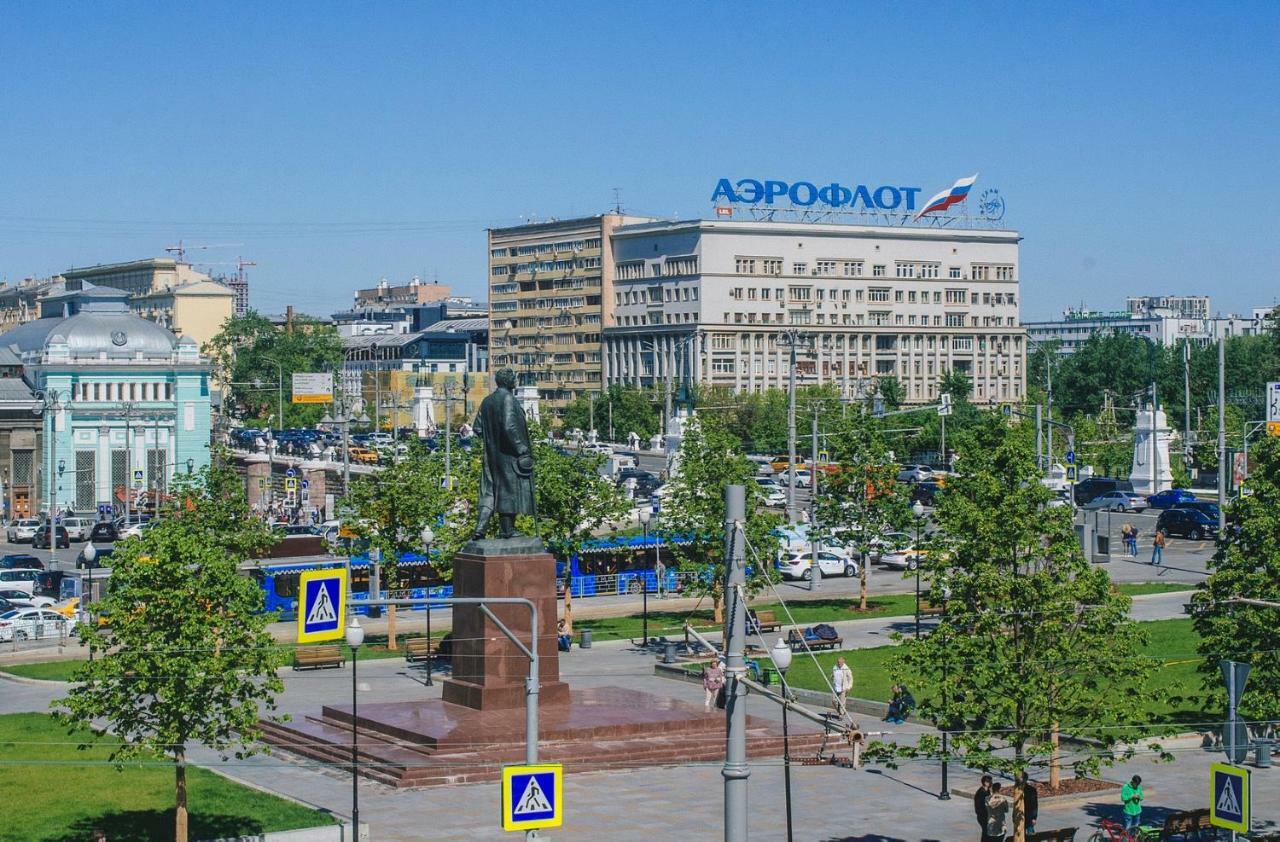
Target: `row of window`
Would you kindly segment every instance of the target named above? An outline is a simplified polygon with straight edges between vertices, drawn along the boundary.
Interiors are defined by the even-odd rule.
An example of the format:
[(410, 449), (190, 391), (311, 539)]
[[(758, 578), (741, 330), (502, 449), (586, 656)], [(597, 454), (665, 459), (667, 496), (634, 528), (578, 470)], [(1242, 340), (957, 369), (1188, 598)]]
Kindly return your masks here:
[(492, 258), (502, 258), (512, 256), (541, 255), (565, 252), (579, 252), (584, 250), (601, 248), (602, 241), (599, 237), (521, 245), (517, 246), (492, 248), (490, 253)]
[(644, 260), (632, 260), (618, 263), (614, 273), (617, 280), (639, 280), (648, 277), (677, 277), (697, 274), (699, 265), (697, 255), (672, 256), (649, 264)]
[(825, 325), (863, 325), (884, 326), (893, 325), (949, 327), (980, 327), (1016, 326), (1016, 317), (984, 316), (968, 316), (963, 313), (950, 313), (943, 315), (894, 314), (887, 311), (871, 311), (867, 313), (835, 313), (827, 314), (806, 309), (795, 309), (784, 312), (764, 312), (760, 313), (724, 312), (724, 323), (753, 324), (758, 322), (762, 324)]
[(602, 260), (598, 257), (586, 257), (555, 260), (525, 262), (503, 265), (496, 265), (491, 268), (491, 277), (504, 277), (527, 272), (544, 272), (573, 271), (581, 269), (600, 269)]
[[(950, 341), (963, 340), (969, 344), (964, 347), (971, 349), (974, 337), (956, 337), (914, 334), (916, 335), (874, 335), (874, 342), (876, 351), (909, 351), (914, 346), (915, 351), (945, 349)], [(709, 335), (709, 345), (712, 351), (738, 350), (762, 352), (766, 350), (773, 352), (779, 350), (777, 341), (779, 335), (775, 333), (715, 333)], [(873, 336), (868, 334), (822, 333), (820, 337), (820, 347), (824, 350), (843, 350), (847, 341), (848, 346), (852, 351), (860, 344), (864, 351), (870, 351)], [(999, 354), (1009, 349), (1008, 337), (992, 336), (976, 336), (978, 350), (985, 353), (988, 347)], [(1013, 348), (1021, 350), (1021, 337), (1014, 337)], [(1020, 358), (1015, 358), (1015, 364), (1020, 367)]]
[(665, 302), (698, 301), (698, 289), (694, 287), (684, 287), (678, 288), (655, 286), (651, 286), (645, 289), (628, 289), (615, 292), (615, 306)]
[(173, 384), (169, 382), (132, 382), (126, 383), (78, 382), (73, 389), (73, 400), (87, 401), (173, 401)]
[[(839, 260), (826, 258), (816, 260), (811, 271), (808, 261), (795, 261), (791, 263), (791, 275), (865, 277), (865, 262), (861, 260)], [(783, 274), (784, 259), (777, 257), (735, 256), (735, 273), (745, 275), (761, 275), (778, 276)], [(894, 265), (895, 271), (894, 276), (898, 278), (912, 278), (935, 279), (941, 276), (941, 264), (934, 262), (908, 261), (897, 261)], [(1013, 264), (970, 264), (968, 277), (977, 280), (1013, 280), (1015, 276)], [(962, 266), (949, 266), (946, 276), (951, 279), (967, 279)], [(872, 264), (871, 277), (887, 277), (887, 264)]]
[[(865, 301), (875, 302), (920, 303), (940, 303), (954, 304), (1014, 305), (1016, 301), (1015, 293), (970, 292), (962, 288), (950, 288), (943, 290), (933, 290), (895, 289), (891, 287), (870, 287), (865, 290)], [(793, 286), (783, 288), (732, 287), (729, 292), (730, 299), (753, 301), (757, 300), (798, 301), (864, 302), (864, 289), (842, 289), (802, 286)]]
[(699, 314), (695, 312), (684, 312), (680, 313), (662, 312), (655, 312), (637, 316), (622, 315), (618, 317), (618, 326), (636, 326), (666, 324), (678, 324), (697, 323)]

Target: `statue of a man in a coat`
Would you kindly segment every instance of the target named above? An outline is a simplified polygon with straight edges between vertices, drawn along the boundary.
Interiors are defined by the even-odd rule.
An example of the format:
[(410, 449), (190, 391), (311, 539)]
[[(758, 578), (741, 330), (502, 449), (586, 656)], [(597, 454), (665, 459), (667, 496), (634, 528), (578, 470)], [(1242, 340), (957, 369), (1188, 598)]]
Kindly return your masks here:
[(474, 432), (484, 443), (475, 538), (483, 538), (492, 515), (496, 512), (499, 516), (501, 538), (510, 538), (516, 534), (514, 525), (516, 514), (535, 514), (532, 452), (524, 410), (513, 391), (516, 386), (516, 375), (510, 368), (503, 368), (495, 374), (496, 390), (482, 401), (473, 426)]

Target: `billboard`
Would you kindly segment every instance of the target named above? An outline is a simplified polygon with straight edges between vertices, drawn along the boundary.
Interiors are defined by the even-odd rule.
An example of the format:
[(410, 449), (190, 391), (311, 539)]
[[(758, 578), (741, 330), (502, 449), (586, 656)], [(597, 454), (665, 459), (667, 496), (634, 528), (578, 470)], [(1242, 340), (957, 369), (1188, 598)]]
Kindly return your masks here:
[(329, 373), (308, 373), (294, 372), (292, 376), (292, 403), (301, 404), (330, 403), (333, 399), (333, 376)]

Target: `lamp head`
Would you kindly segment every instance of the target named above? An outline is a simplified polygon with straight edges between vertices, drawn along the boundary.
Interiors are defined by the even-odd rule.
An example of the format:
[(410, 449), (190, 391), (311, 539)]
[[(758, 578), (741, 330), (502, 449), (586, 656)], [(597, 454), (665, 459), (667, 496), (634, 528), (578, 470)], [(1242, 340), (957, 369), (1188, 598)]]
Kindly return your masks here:
[(365, 637), (365, 631), (359, 623), (358, 616), (353, 615), (348, 623), (345, 634), (346, 641), (349, 646), (355, 649), (363, 644)]
[(82, 552), (82, 554), (86, 562), (92, 563), (96, 559), (97, 553), (96, 548), (90, 540), (86, 545)]
[(924, 507), (921, 501), (918, 500), (913, 504), (912, 509), (913, 515), (917, 518), (923, 517), (924, 513)]
[(639, 519), (641, 523), (647, 526), (650, 523), (652, 515), (650, 509), (642, 509), (639, 513)]
[(790, 647), (783, 638), (779, 638), (777, 642), (772, 648), (770, 653), (774, 663), (783, 674), (788, 670), (792, 662), (793, 654)]
[(429, 546), (434, 539), (434, 532), (429, 524), (422, 529), (421, 538), (424, 544)]

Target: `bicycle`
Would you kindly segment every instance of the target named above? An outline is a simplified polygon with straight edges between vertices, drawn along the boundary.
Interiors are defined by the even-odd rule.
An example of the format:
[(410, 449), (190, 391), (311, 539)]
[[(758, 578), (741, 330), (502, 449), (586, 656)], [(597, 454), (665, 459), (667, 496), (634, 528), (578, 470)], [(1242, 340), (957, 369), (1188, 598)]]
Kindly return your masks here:
[(1089, 837), (1088, 842), (1158, 842), (1161, 838), (1161, 828), (1146, 826), (1140, 827), (1135, 831), (1128, 831), (1122, 824), (1103, 818), (1099, 823), (1099, 830)]

